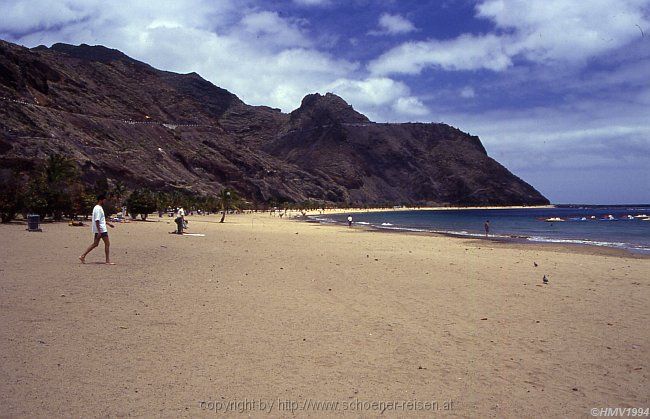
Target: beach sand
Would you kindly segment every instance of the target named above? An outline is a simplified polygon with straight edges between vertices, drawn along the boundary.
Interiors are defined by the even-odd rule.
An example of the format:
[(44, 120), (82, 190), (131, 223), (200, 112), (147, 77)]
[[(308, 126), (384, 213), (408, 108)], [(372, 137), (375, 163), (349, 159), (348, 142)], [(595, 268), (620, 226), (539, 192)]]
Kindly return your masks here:
[[(589, 416), (591, 407), (650, 407), (650, 259), (593, 248), (511, 244), (436, 236), (392, 234), (288, 220), (261, 214), (228, 216), (222, 225), (216, 217), (190, 217), (190, 232), (206, 234), (202, 237), (169, 235), (174, 228), (170, 218), (121, 224), (110, 231), (114, 266), (103, 266), (103, 245), (88, 256), (85, 266), (76, 259), (91, 240), (90, 227), (71, 227), (66, 224), (43, 224), (44, 233), (29, 233), (20, 224), (0, 225), (0, 416), (210, 416), (229, 407), (246, 415), (279, 417), (333, 415), (378, 416), (389, 401), (400, 402), (383, 412), (388, 417), (445, 415), (502, 417)], [(340, 402), (336, 412), (313, 405), (320, 401)], [(542, 286), (543, 274), (551, 281)]]

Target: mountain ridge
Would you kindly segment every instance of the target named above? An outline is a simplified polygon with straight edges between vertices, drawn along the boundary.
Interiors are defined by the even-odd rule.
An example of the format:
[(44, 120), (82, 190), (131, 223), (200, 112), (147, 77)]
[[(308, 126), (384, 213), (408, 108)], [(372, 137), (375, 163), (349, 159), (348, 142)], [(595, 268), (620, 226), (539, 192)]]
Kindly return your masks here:
[(248, 105), (234, 94), (211, 83), (195, 73), (179, 74), (155, 69), (118, 51), (101, 46), (55, 44), (51, 47), (25, 48), (0, 40), (0, 96), (4, 97), (0, 125), (0, 162), (3, 168), (27, 168), (52, 153), (66, 154), (77, 161), (85, 181), (92, 182), (105, 175), (110, 182), (121, 181), (133, 188), (141, 186), (166, 190), (184, 190), (191, 193), (214, 194), (223, 187), (235, 188), (243, 197), (255, 202), (318, 200), (341, 204), (530, 205), (549, 203), (540, 193), (488, 156), (479, 139), (447, 125), (422, 123), (386, 124), (372, 122), (341, 98), (331, 93), (306, 95), (298, 109), (287, 114), (270, 107)]

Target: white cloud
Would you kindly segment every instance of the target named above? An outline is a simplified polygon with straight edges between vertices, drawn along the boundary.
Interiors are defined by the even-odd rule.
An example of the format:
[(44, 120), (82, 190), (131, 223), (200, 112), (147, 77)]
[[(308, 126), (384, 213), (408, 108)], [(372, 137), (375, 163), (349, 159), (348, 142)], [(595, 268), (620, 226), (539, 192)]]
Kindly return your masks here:
[(407, 42), (391, 50), (369, 63), (368, 68), (374, 74), (382, 75), (399, 73), (406, 74), (419, 74), (424, 68), (435, 66), (447, 70), (467, 70), (488, 69), (496, 71), (505, 69), (512, 65), (510, 57), (504, 49), (501, 38), (495, 35), (477, 36), (463, 35), (455, 39), (447, 41), (435, 41)]
[(393, 106), (393, 108), (398, 114), (408, 116), (421, 117), (429, 114), (429, 109), (418, 99), (414, 97), (399, 97)]
[(375, 74), (417, 74), (426, 68), (432, 67), (447, 70), (469, 70), (486, 69), (494, 71), (502, 71), (512, 66), (515, 59), (520, 57), (531, 62), (548, 65), (556, 63), (581, 64), (587, 60), (626, 45), (641, 37), (639, 26), (648, 28), (647, 0), (595, 0), (587, 2), (568, 2), (564, 0), (540, 0), (536, 1), (522, 0), (484, 0), (476, 6), (476, 16), (493, 22), (499, 31), (482, 35), (464, 34), (452, 40), (433, 40), (405, 43), (390, 50), (369, 64), (369, 69)]
[(4, 31), (17, 33), (26, 32), (34, 28), (49, 29), (62, 24), (68, 24), (84, 18), (88, 16), (88, 12), (78, 9), (67, 3), (58, 4), (48, 0), (37, 0), (39, 1), (21, 2), (10, 2), (8, 1), (0, 3), (0, 14), (3, 18), (1, 29)]
[(409, 33), (417, 30), (413, 23), (399, 14), (393, 14), (385, 13), (380, 16), (378, 24), (379, 30), (369, 32), (373, 35), (380, 35), (385, 34), (392, 35)]
[(648, 7), (647, 0), (591, 0), (587, 2), (568, 2), (564, 0), (546, 0), (534, 2), (522, 0), (485, 0), (476, 7), (478, 17), (489, 19), (500, 29), (514, 31), (516, 35), (510, 40), (513, 54), (522, 54), (531, 61), (544, 62), (548, 60), (569, 61), (581, 61), (624, 45), (641, 36), (637, 25), (647, 25), (648, 21), (643, 9)]
[(367, 115), (372, 120), (401, 120), (405, 117), (422, 117), (428, 115), (429, 111), (419, 99), (411, 95), (409, 87), (404, 83), (385, 77), (372, 77), (362, 80), (356, 80), (344, 78), (339, 79), (323, 87), (322, 91), (327, 91), (337, 94), (345, 99), (361, 112)]
[(13, 34), (46, 32), (59, 33), (69, 28), (73, 31), (80, 30), (90, 33), (112, 25), (117, 26), (132, 25), (141, 27), (145, 24), (150, 24), (156, 21), (170, 23), (174, 26), (190, 27), (200, 29), (208, 29), (223, 24), (227, 15), (237, 11), (237, 6), (233, 0), (216, 0), (212, 2), (204, 0), (186, 0), (182, 2), (170, 0), (132, 2), (124, 0), (116, 0), (108, 4), (100, 0), (21, 0), (12, 2), (8, 1), (0, 3), (0, 14), (3, 18), (0, 27), (0, 32)]
[(246, 14), (242, 19), (240, 23), (240, 30), (253, 37), (257, 41), (263, 40), (270, 41), (276, 46), (310, 46), (311, 42), (302, 32), (300, 22), (290, 20), (281, 18), (276, 12), (262, 11)]
[(170, 0), (159, 2), (117, 2), (108, 6), (100, 0), (62, 0), (58, 6), (62, 13), (49, 6), (50, 2), (35, 0), (27, 0), (10, 5), (2, 3), (3, 20), (0, 24), (0, 34), (15, 34), (1, 37), (30, 46), (59, 42), (99, 44), (118, 49), (133, 57), (161, 69), (185, 73), (195, 71), (218, 86), (228, 89), (248, 103), (269, 105), (290, 111), (299, 105), (303, 96), (344, 77), (354, 78), (359, 67), (358, 63), (338, 58), (315, 48), (304, 27), (306, 23), (299, 20), (281, 17), (277, 13), (248, 7), (245, 3), (228, 0), (187, 0), (181, 3)]
[[(7, 18), (0, 25), (0, 32), (11, 31), (29, 33), (16, 39), (21, 43), (32, 46), (57, 42), (101, 44), (118, 49), (133, 57), (161, 69), (183, 73), (195, 71), (218, 86), (228, 89), (250, 104), (278, 107), (287, 112), (297, 108), (305, 95), (316, 91), (337, 93), (357, 108), (371, 117), (390, 118), (395, 111), (400, 115), (424, 116), (424, 105), (412, 95), (406, 85), (386, 77), (364, 78), (358, 63), (336, 57), (316, 49), (316, 43), (309, 36), (307, 22), (254, 7), (243, 7), (242, 3), (229, 0), (188, 0), (184, 3), (166, 0), (162, 3), (139, 2), (133, 3), (124, 2), (117, 7), (107, 7), (100, 0), (63, 0), (61, 5), (64, 12), (60, 14), (46, 8), (49, 3), (34, 1), (22, 2), (23, 7), (2, 5)], [(48, 12), (46, 25), (39, 20), (41, 15), (37, 5), (42, 5)]]
[(394, 102), (399, 98), (410, 94), (409, 89), (404, 83), (398, 82), (384, 77), (380, 78), (369, 78), (364, 80), (338, 79), (324, 88), (343, 97), (361, 106), (375, 106), (389, 104)]

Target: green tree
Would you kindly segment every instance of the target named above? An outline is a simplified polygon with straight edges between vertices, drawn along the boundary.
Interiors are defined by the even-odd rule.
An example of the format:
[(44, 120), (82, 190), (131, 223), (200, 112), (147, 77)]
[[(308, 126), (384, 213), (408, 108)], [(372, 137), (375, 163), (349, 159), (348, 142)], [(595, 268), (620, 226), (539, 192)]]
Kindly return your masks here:
[(29, 178), (23, 199), (23, 209), (25, 213), (38, 214), (42, 221), (48, 213), (47, 190), (47, 186), (43, 172), (39, 172), (32, 173), (32, 174)]
[(127, 199), (126, 202), (127, 210), (134, 219), (139, 213), (142, 220), (146, 220), (147, 215), (157, 210), (157, 202), (155, 194), (147, 188), (134, 190)]
[(95, 181), (92, 191), (95, 196), (102, 194), (107, 195), (107, 200), (103, 207), (105, 214), (113, 214), (121, 211), (121, 206), (124, 205), (124, 197), (123, 195), (118, 203), (116, 198), (113, 194), (114, 190), (109, 185), (108, 179), (105, 177), (101, 177)]
[(54, 220), (61, 220), (64, 213), (69, 213), (72, 208), (72, 191), (73, 187), (79, 180), (79, 176), (76, 164), (73, 160), (67, 157), (55, 154), (48, 157), (43, 170), (44, 178), (46, 184), (45, 197), (47, 204), (47, 209), (53, 216)]
[(117, 207), (121, 208), (123, 204), (124, 197), (126, 196), (127, 189), (125, 184), (122, 181), (118, 180), (111, 189), (110, 194), (114, 200)]
[(83, 216), (86, 220), (92, 212), (94, 206), (97, 200), (95, 195), (86, 191), (84, 187), (81, 183), (77, 183), (72, 189), (72, 206), (70, 216), (70, 218), (74, 218), (79, 215)]
[(203, 209), (212, 213), (216, 213), (221, 207), (220, 201), (217, 197), (211, 196), (209, 196), (205, 198), (203, 205)]
[(174, 207), (175, 208), (183, 206), (184, 202), (184, 196), (179, 191), (175, 190), (169, 195), (170, 199), (170, 206)]
[(156, 209), (158, 212), (160, 218), (163, 214), (172, 203), (172, 198), (170, 194), (162, 191), (160, 191), (155, 194), (156, 200)]

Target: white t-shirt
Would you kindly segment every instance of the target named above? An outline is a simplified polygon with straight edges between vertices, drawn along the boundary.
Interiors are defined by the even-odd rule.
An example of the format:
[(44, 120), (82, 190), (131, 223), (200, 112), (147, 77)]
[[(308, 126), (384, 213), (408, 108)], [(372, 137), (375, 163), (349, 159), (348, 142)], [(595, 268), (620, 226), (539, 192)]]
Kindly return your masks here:
[[(107, 227), (106, 223), (105, 216), (102, 206), (96, 205), (93, 210), (92, 219), (92, 233), (99, 233), (107, 232)], [(99, 227), (100, 231), (98, 232), (97, 229), (96, 221), (99, 221)]]
[(352, 220), (352, 216), (348, 216), (347, 218), (348, 222), (352, 222), (353, 218)]

